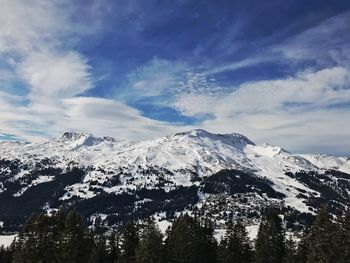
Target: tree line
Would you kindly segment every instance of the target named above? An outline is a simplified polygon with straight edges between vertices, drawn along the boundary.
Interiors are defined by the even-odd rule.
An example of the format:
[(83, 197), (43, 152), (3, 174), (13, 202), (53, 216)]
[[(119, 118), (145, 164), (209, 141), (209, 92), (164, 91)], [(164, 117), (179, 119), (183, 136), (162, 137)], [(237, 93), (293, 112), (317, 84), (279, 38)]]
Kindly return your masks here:
[(180, 262), (197, 263), (227, 263), (231, 262), (248, 263), (279, 263), (350, 262), (350, 213), (334, 218), (325, 208), (321, 208), (312, 226), (304, 230), (302, 236), (298, 238), (286, 235), (281, 219), (275, 209), (268, 209), (262, 217), (257, 236), (253, 243), (249, 240), (246, 228), (241, 222), (228, 222), (226, 234), (219, 243), (215, 240), (213, 225), (209, 220), (183, 215), (177, 218), (163, 236), (156, 222), (151, 218), (141, 222), (128, 222), (120, 232), (105, 233), (98, 227), (91, 229), (86, 226), (83, 219), (75, 210), (69, 211), (61, 210), (50, 216), (43, 214), (32, 215), (26, 222), (18, 236), (8, 248), (0, 247), (0, 263), (59, 263), (63, 262), (80, 263), (161, 263), (165, 262), (176, 263)]

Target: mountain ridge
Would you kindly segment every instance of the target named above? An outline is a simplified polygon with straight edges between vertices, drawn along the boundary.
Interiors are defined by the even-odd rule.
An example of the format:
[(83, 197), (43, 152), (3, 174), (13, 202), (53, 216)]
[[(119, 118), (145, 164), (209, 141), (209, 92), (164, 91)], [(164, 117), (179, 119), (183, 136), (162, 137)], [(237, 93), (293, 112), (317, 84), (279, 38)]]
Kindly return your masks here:
[[(256, 145), (242, 134), (215, 134), (199, 129), (188, 131), (150, 140), (133, 142), (107, 137), (99, 137), (86, 133), (66, 132), (59, 138), (37, 143), (0, 143), (0, 201), (6, 201), (20, 208), (17, 217), (26, 217), (26, 212), (18, 206), (21, 201), (30, 202), (35, 199), (30, 205), (33, 209), (50, 211), (61, 206), (77, 206), (90, 218), (99, 214), (104, 216), (109, 225), (121, 223), (125, 217), (149, 213), (155, 215), (167, 211), (174, 216), (177, 212), (191, 211), (218, 201), (223, 195), (228, 208), (239, 211), (244, 211), (246, 217), (253, 213), (252, 218), (258, 218), (262, 206), (275, 205), (290, 212), (313, 215), (321, 203), (329, 203), (336, 210), (346, 210), (350, 192), (350, 160), (345, 157), (337, 157), (322, 155), (302, 155), (292, 154), (280, 147), (266, 144)], [(0, 205), (0, 221), (7, 222), (2, 216), (12, 218), (14, 212), (8, 208)], [(246, 199), (250, 200), (249, 210), (242, 201)], [(221, 219), (223, 211), (218, 211), (217, 217)], [(129, 199), (124, 208), (119, 205)], [(210, 206), (207, 211), (215, 210), (215, 206)], [(179, 202), (175, 197), (175, 193), (181, 197)]]

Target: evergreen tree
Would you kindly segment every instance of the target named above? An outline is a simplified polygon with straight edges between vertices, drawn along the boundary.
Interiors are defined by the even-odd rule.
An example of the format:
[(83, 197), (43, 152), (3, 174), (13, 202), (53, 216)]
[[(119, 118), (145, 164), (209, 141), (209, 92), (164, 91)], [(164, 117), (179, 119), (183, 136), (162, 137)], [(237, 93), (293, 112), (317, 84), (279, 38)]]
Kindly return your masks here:
[(12, 252), (11, 248), (5, 248), (4, 246), (0, 246), (0, 262), (3, 263), (10, 263), (12, 259)]
[(270, 209), (263, 217), (260, 224), (259, 228), (256, 242), (255, 247), (255, 262), (260, 263), (279, 263), (283, 261), (284, 247), (285, 234), (283, 229), (281, 220), (278, 215), (274, 210)]
[(200, 253), (199, 256), (199, 262), (215, 262), (217, 259), (217, 242), (215, 238), (214, 237), (214, 227), (212, 222), (206, 218), (203, 223), (199, 226), (199, 243), (198, 245)]
[(14, 245), (14, 249), (12, 257), (12, 261), (10, 262), (17, 263), (23, 263), (24, 261), (24, 243), (22, 237), (21, 238), (22, 233), (20, 232), (19, 236), (17, 238), (13, 243)]
[(340, 227), (339, 227), (342, 234), (341, 237), (341, 241), (340, 246), (342, 255), (341, 262), (345, 262), (349, 261), (350, 257), (350, 211), (348, 211), (345, 215), (344, 219), (341, 223)]
[(89, 262), (94, 263), (100, 263), (98, 262), (104, 263), (108, 261), (108, 254), (106, 244), (106, 237), (104, 236), (105, 235), (101, 233), (99, 234), (95, 234), (94, 240), (95, 239), (94, 243), (89, 260)]
[(140, 237), (140, 241), (136, 251), (136, 258), (138, 263), (159, 263), (162, 261), (163, 243), (163, 236), (160, 230), (154, 220), (148, 219), (145, 226), (141, 233)]
[(216, 262), (216, 242), (213, 236), (213, 228), (207, 221), (202, 227), (199, 221), (187, 215), (179, 217), (173, 224), (172, 227), (168, 233), (168, 237), (165, 243), (166, 262), (183, 262), (194, 263), (199, 262), (203, 263), (208, 262)]
[(44, 214), (40, 214), (37, 218), (34, 231), (37, 239), (36, 242), (37, 260), (40, 260), (45, 259), (46, 262), (53, 262), (54, 260), (54, 252), (56, 240), (54, 236), (53, 229), (53, 225), (55, 225), (55, 218), (50, 217)]
[(52, 216), (49, 216), (44, 214), (38, 215), (32, 215), (23, 226), (22, 230), (13, 244), (13, 258), (12, 262), (18, 263), (63, 262), (87, 262), (90, 256), (91, 250), (93, 247), (93, 240), (89, 240), (87, 228), (84, 225), (82, 220), (78, 214), (74, 211), (67, 213), (60, 211)]
[(60, 243), (59, 256), (61, 262), (83, 262), (81, 263), (88, 262), (90, 257), (89, 254), (91, 253), (94, 243), (93, 239), (85, 225), (80, 215), (74, 210), (67, 212), (64, 228), (60, 235)]
[(239, 222), (235, 225), (230, 221), (228, 224), (226, 233), (224, 238), (221, 242), (219, 248), (219, 262), (227, 263), (230, 262), (237, 262), (246, 263), (251, 262), (252, 252), (248, 237), (247, 232), (244, 226)]
[(98, 252), (96, 247), (93, 247), (91, 251), (90, 250), (89, 258), (87, 263), (99, 263), (101, 262), (99, 256)]
[(43, 262), (43, 260), (40, 256), (40, 251), (36, 248), (40, 247), (39, 243), (39, 239), (37, 231), (37, 223), (38, 217), (36, 214), (32, 214), (27, 220), (17, 238), (16, 245), (16, 249), (13, 256), (13, 262), (18, 263), (26, 262), (30, 263)]
[(297, 255), (296, 257), (297, 252), (296, 247), (296, 243), (294, 240), (292, 235), (291, 234), (287, 240), (286, 240), (285, 244), (285, 248), (283, 262), (286, 263), (297, 263)]
[[(196, 263), (217, 262), (216, 254), (217, 250), (216, 242), (213, 236), (213, 226), (209, 220), (202, 221), (187, 215), (179, 217), (168, 231), (167, 238), (163, 247), (163, 235), (153, 220), (147, 220), (140, 232), (134, 221), (126, 225), (121, 237), (121, 248), (119, 244), (119, 237), (114, 233), (108, 237), (108, 242), (105, 235), (97, 230), (88, 230), (83, 221), (76, 211), (68, 211), (61, 210), (51, 216), (43, 214), (33, 215), (27, 220), (18, 236), (9, 248), (0, 247), (0, 263), (27, 263), (61, 263), (70, 262), (105, 263), (133, 262), (142, 263), (181, 262)], [(338, 263), (344, 263), (349, 262), (350, 254), (350, 212), (334, 223), (326, 208), (322, 208), (319, 212), (313, 225), (310, 229), (306, 228), (296, 250), (296, 244), (292, 237), (285, 241), (285, 236), (281, 220), (276, 212), (269, 210), (263, 217), (259, 229), (255, 247), (255, 262), (288, 263), (313, 263), (317, 262)], [(236, 224), (229, 223), (226, 234), (219, 246), (219, 253), (218, 262), (252, 262), (251, 249), (246, 230), (240, 222)]]
[(307, 262), (340, 262), (340, 255), (338, 246), (339, 244), (337, 238), (338, 234), (337, 225), (332, 222), (330, 214), (328, 212), (327, 207), (324, 207), (319, 210), (314, 223), (310, 230), (307, 241), (308, 243), (307, 251), (308, 249), (307, 258)]
[(108, 263), (117, 263), (120, 258), (120, 257), (119, 238), (115, 232), (112, 232), (112, 233), (108, 239), (107, 249), (109, 257)]
[(307, 227), (302, 234), (300, 241), (298, 242), (296, 254), (296, 262), (301, 263), (305, 263), (307, 262), (308, 246), (308, 240), (309, 230)]
[(121, 257), (121, 261), (129, 263), (136, 262), (136, 249), (139, 243), (138, 228), (137, 224), (134, 222), (129, 222), (125, 227), (122, 236), (121, 253), (122, 251)]

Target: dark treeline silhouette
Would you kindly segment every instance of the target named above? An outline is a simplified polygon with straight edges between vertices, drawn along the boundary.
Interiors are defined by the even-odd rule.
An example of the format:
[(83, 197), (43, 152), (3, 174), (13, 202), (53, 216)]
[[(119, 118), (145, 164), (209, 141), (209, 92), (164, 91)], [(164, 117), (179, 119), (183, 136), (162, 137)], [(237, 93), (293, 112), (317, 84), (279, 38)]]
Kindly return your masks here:
[(148, 219), (141, 223), (130, 222), (118, 233), (114, 232), (107, 235), (99, 228), (89, 229), (76, 211), (67, 211), (61, 210), (50, 216), (42, 214), (32, 215), (27, 221), (15, 241), (7, 248), (1, 247), (0, 252), (0, 262), (29, 263), (80, 262), (105, 263), (158, 263), (167, 262), (212, 263), (216, 262), (221, 263), (237, 262), (242, 263), (304, 263), (322, 262), (333, 263), (350, 262), (350, 213), (334, 219), (325, 208), (321, 208), (312, 226), (305, 230), (297, 243), (295, 238), (286, 236), (282, 221), (276, 212), (272, 209), (267, 210), (262, 217), (256, 240), (253, 244), (248, 238), (247, 232), (242, 222), (228, 222), (225, 236), (218, 244), (214, 237), (214, 230), (211, 222), (186, 215), (182, 215), (174, 221), (164, 237), (157, 224), (153, 219)]

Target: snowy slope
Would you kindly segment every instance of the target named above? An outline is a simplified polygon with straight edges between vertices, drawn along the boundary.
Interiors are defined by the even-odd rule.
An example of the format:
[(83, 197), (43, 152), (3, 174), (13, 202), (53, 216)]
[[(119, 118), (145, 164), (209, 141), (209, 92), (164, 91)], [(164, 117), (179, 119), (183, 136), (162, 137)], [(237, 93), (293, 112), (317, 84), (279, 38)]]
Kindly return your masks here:
[(236, 133), (222, 135), (209, 133), (203, 130), (193, 130), (191, 131), (151, 140), (138, 142), (129, 142), (107, 137), (97, 137), (90, 134), (73, 132), (65, 134), (60, 138), (41, 143), (0, 142), (0, 156), (9, 159), (17, 158), (29, 163), (46, 158), (51, 159), (64, 168), (69, 162), (75, 161), (82, 165), (105, 166), (132, 166), (139, 165), (143, 166), (154, 165), (172, 170), (176, 170), (196, 167), (200, 169), (200, 175), (204, 176), (211, 172), (224, 168), (244, 168), (253, 169), (258, 159), (263, 158), (267, 167), (273, 162), (284, 171), (287, 167), (292, 170), (307, 169), (334, 169), (350, 173), (350, 158), (321, 155), (293, 155), (278, 147), (271, 146), (267, 144), (257, 146), (244, 136)]
[[(2, 163), (0, 167), (0, 193), (12, 193), (13, 198), (19, 198), (31, 189), (41, 189), (40, 185), (54, 185), (60, 173), (69, 172), (73, 166), (83, 170), (83, 176), (75, 181), (64, 185), (64, 189), (55, 191), (55, 199), (59, 203), (82, 199), (92, 199), (101, 194), (114, 194), (133, 193), (142, 189), (150, 190), (163, 189), (167, 194), (180, 187), (198, 187), (198, 205), (205, 203), (211, 194), (203, 192), (207, 185), (212, 175), (224, 170), (239, 171), (253, 176), (259, 180), (265, 180), (267, 185), (283, 196), (278, 202), (299, 212), (314, 213), (311, 207), (315, 202), (315, 198), (325, 198), (324, 188), (317, 189), (322, 184), (336, 192), (340, 179), (328, 171), (337, 171), (350, 174), (350, 158), (321, 155), (295, 155), (279, 147), (266, 144), (256, 145), (242, 134), (213, 134), (199, 129), (146, 141), (134, 142), (120, 140), (108, 137), (99, 137), (89, 134), (74, 132), (68, 132), (59, 138), (40, 143), (0, 142), (0, 159)], [(350, 191), (350, 187), (337, 199), (337, 203), (345, 201)], [(133, 205), (143, 207), (150, 200), (144, 199)], [(266, 196), (261, 193), (253, 199), (260, 203)], [(350, 183), (345, 175), (341, 174), (342, 185)], [(49, 200), (44, 209), (53, 208)], [(312, 173), (311, 177), (305, 177), (308, 173)], [(277, 198), (268, 198), (272, 202)], [(252, 183), (260, 185), (260, 181)], [(245, 180), (244, 176), (239, 180)], [(223, 182), (215, 182), (216, 185)]]
[(18, 235), (0, 235), (0, 248), (1, 246), (8, 247), (9, 247), (13, 241), (16, 237)]
[(338, 170), (345, 173), (350, 173), (350, 158), (348, 157), (339, 157), (329, 156), (322, 154), (318, 155), (300, 155), (304, 158), (309, 161), (309, 162), (322, 169), (333, 169)]

